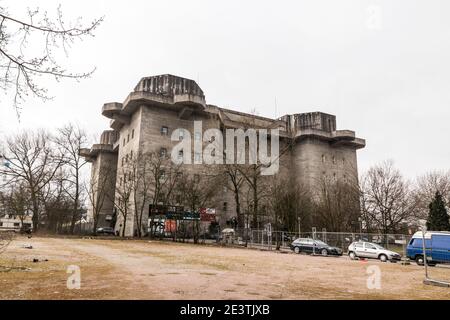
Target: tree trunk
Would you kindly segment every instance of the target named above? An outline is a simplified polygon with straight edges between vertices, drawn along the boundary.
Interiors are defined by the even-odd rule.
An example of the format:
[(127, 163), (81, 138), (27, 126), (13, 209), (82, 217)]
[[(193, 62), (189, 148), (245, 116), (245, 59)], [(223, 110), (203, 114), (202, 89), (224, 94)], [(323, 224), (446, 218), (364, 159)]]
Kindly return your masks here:
[(257, 180), (256, 176), (254, 176), (253, 181), (253, 225), (256, 229), (258, 222), (258, 199)]
[(138, 212), (135, 212), (136, 228), (136, 236), (140, 238), (141, 236), (141, 221), (140, 221)]
[(153, 239), (154, 237), (154, 216), (152, 212), (149, 214), (151, 215), (150, 222), (150, 238)]
[(97, 233), (98, 219), (99, 215), (95, 213), (95, 209), (93, 207), (94, 217), (93, 215), (94, 220), (93, 227), (93, 234), (96, 235)]
[(125, 237), (125, 233), (127, 218), (127, 214), (125, 214), (124, 217), (124, 219), (122, 231), (122, 237)]
[(237, 218), (238, 225), (238, 229), (240, 230), (244, 229), (245, 225), (244, 218), (243, 214), (241, 213), (240, 202), (239, 189), (235, 188), (235, 207)]
[(33, 231), (35, 234), (38, 230), (39, 218), (39, 205), (35, 194), (32, 190), (31, 194), (32, 202), (32, 210), (33, 214), (32, 219), (33, 227)]
[[(78, 213), (79, 193), (79, 181), (78, 172), (76, 172), (75, 177), (75, 194), (73, 212), (72, 217), (70, 230), (70, 234), (74, 234), (75, 225), (77, 220)], [(81, 230), (81, 220), (80, 222), (80, 232)]]

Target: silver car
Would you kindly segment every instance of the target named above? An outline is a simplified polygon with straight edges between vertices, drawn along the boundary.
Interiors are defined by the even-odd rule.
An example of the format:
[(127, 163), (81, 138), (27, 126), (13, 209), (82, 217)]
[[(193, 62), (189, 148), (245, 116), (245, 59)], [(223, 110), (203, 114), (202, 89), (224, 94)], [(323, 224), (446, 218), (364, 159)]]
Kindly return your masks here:
[(348, 253), (349, 257), (353, 260), (357, 258), (369, 258), (378, 259), (383, 262), (389, 261), (394, 262), (401, 260), (401, 255), (395, 252), (388, 250), (377, 244), (363, 241), (359, 241), (357, 242), (353, 242), (348, 248)]

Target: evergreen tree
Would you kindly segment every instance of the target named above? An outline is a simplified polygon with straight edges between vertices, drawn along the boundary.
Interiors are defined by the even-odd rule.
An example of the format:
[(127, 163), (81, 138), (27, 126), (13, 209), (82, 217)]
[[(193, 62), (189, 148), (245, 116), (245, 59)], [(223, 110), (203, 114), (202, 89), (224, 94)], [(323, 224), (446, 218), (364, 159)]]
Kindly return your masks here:
[(449, 216), (445, 207), (444, 200), (443, 202), (442, 196), (439, 191), (437, 191), (433, 200), (429, 205), (429, 216), (427, 222), (427, 229), (434, 231), (450, 231), (450, 225)]

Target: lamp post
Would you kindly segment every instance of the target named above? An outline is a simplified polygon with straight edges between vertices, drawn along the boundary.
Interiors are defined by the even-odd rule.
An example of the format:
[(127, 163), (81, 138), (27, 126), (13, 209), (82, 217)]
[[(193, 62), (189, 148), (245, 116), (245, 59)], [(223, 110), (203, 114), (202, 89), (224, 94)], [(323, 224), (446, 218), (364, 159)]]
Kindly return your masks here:
[(423, 250), (423, 255), (425, 274), (425, 280), (428, 280), (428, 272), (427, 257), (426, 248), (425, 237), (427, 230), (426, 226), (425, 225), (422, 229), (422, 234), (423, 246), (422, 244)]

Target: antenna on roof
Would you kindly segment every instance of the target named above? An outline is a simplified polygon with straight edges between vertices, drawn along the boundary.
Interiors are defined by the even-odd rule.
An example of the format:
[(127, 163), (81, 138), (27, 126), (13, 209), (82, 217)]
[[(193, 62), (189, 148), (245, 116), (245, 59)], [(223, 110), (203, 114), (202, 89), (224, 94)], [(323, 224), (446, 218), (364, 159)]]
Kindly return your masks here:
[(277, 119), (277, 98), (275, 95), (275, 119)]

